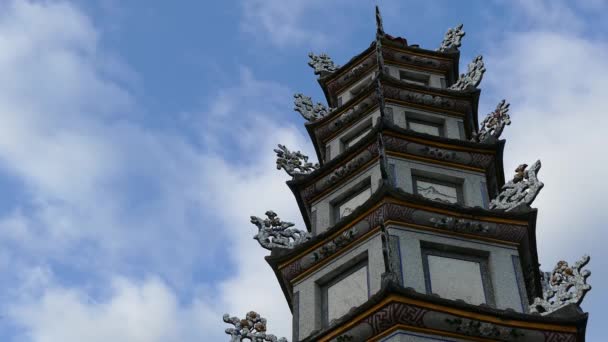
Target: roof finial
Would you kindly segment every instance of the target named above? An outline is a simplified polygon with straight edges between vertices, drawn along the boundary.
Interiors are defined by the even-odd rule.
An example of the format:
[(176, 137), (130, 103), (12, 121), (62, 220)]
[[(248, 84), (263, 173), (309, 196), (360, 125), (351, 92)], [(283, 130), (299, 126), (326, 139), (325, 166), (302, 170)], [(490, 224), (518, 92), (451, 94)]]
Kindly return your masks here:
[(376, 22), (376, 26), (377, 30), (376, 35), (378, 36), (382, 36), (384, 35), (383, 22), (381, 14), (378, 5), (375, 6)]

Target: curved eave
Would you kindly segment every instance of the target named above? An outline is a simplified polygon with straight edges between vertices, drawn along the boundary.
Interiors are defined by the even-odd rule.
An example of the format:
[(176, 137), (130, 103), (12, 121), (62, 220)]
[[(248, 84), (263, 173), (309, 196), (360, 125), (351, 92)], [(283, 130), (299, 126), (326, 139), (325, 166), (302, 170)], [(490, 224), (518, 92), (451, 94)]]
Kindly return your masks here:
[[(382, 40), (384, 46), (396, 48), (417, 55), (421, 55), (434, 58), (448, 59), (452, 61), (452, 67), (448, 73), (448, 84), (453, 84), (459, 78), (459, 67), (460, 51), (456, 49), (451, 51), (443, 52), (425, 49), (418, 47), (408, 46), (404, 38), (388, 36)], [(355, 56), (333, 73), (318, 78), (317, 80), (325, 96), (327, 103), (331, 104), (333, 101), (327, 89), (327, 84), (346, 73), (355, 65), (367, 57), (370, 53), (374, 53), (376, 42), (374, 40), (367, 49)]]
[[(418, 195), (408, 193), (384, 182), (377, 190), (365, 203), (353, 211), (349, 217), (354, 218), (360, 217), (382, 201), (386, 197), (404, 201), (416, 205), (424, 207), (432, 207), (444, 211), (468, 216), (472, 218), (485, 217), (498, 219), (515, 220), (527, 223), (527, 240), (520, 244), (520, 253), (522, 260), (526, 260), (531, 265), (538, 265), (538, 259), (536, 241), (536, 226), (537, 210), (532, 208), (524, 209), (517, 212), (509, 212), (490, 210), (479, 207), (467, 207), (455, 204), (442, 203), (430, 200)], [(292, 290), (288, 282), (284, 279), (279, 269), (279, 265), (290, 260), (326, 240), (346, 226), (352, 223), (352, 219), (340, 221), (325, 231), (313, 237), (308, 241), (291, 249), (273, 249), (271, 255), (264, 258), (273, 270), (279, 282), (290, 307), (292, 306), (291, 300)], [(532, 267), (535, 286), (537, 290), (541, 288), (540, 281), (540, 275), (538, 267)], [(535, 297), (542, 296), (541, 292), (529, 294)]]
[[(471, 138), (473, 131), (478, 131), (478, 107), (481, 90), (477, 88), (470, 91), (464, 91), (452, 90), (445, 88), (435, 88), (408, 83), (383, 74), (380, 74), (364, 89), (356, 96), (348, 101), (341, 108), (334, 110), (331, 114), (314, 121), (305, 123), (305, 127), (313, 144), (318, 161), (322, 166), (324, 163), (324, 154), (320, 147), (320, 142), (316, 135), (315, 131), (322, 125), (333, 119), (337, 116), (342, 115), (346, 110), (371, 94), (368, 93), (376, 87), (375, 82), (379, 77), (381, 82), (407, 90), (411, 90), (430, 94), (443, 96), (454, 99), (466, 101), (471, 103), (471, 112), (466, 115), (470, 116), (466, 119), (472, 124), (465, 126), (467, 136)], [(442, 109), (438, 108), (437, 111), (441, 112)]]
[(402, 298), (413, 301), (428, 303), (430, 307), (442, 307), (470, 313), (470, 315), (491, 317), (506, 322), (514, 323), (517, 322), (524, 322), (541, 325), (564, 326), (571, 326), (576, 328), (577, 341), (582, 342), (585, 340), (585, 334), (588, 317), (588, 313), (578, 312), (574, 308), (575, 313), (565, 317), (560, 317), (556, 315), (543, 316), (520, 313), (510, 310), (497, 309), (487, 306), (469, 304), (463, 301), (452, 300), (417, 292), (410, 288), (405, 288), (400, 285), (390, 281), (382, 285), (379, 292), (370, 297), (365, 303), (338, 319), (333, 321), (328, 327), (314, 331), (301, 342), (306, 342), (319, 341), (330, 334), (335, 335), (339, 330), (339, 334), (346, 333), (347, 325), (351, 325), (355, 322), (361, 322), (371, 310), (372, 313), (374, 309), (380, 305), (391, 296), (394, 298)]
[[(364, 147), (376, 140), (378, 134), (385, 131), (394, 132), (404, 136), (428, 141), (431, 143), (436, 143), (446, 145), (451, 145), (457, 148), (460, 147), (476, 149), (483, 149), (495, 153), (496, 172), (495, 176), (499, 190), (505, 182), (502, 156), (503, 155), (505, 140), (499, 140), (492, 144), (479, 143), (463, 140), (439, 137), (407, 130), (387, 122), (383, 121), (370, 132), (367, 136), (345, 151), (335, 158), (326, 163), (321, 164), (320, 168), (308, 174), (298, 176), (286, 182), (293, 194), (299, 207), (308, 231), (311, 231), (311, 225), (308, 210), (301, 196), (300, 186), (310, 183), (323, 176), (339, 165), (351, 159)], [(318, 152), (315, 138), (313, 142)]]

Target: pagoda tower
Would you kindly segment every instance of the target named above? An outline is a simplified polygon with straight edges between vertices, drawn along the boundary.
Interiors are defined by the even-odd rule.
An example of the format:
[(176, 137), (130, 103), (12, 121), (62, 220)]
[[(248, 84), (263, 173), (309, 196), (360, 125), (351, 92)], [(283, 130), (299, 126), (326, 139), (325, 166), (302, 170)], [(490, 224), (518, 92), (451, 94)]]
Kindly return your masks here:
[[(438, 50), (427, 50), (384, 32), (381, 15), (376, 7), (376, 36), (370, 47), (340, 67), (325, 54), (310, 54), (310, 64), (326, 97), (328, 107), (302, 94), (295, 94), (295, 110), (303, 116), (320, 164), (309, 162), (308, 157), (281, 144), (276, 150), (278, 169), (283, 169), (293, 178), (286, 183), (294, 194), (307, 229), (296, 229), (292, 223), (283, 221), (272, 211), (266, 212), (266, 218), (251, 217), (258, 230), (255, 239), (272, 254), (265, 258), (274, 271), (293, 314), (293, 342), (302, 341), (584, 341), (588, 315), (579, 306), (590, 286), (586, 283), (588, 255), (572, 265), (561, 260), (551, 273), (539, 271), (535, 228), (538, 211), (530, 206), (544, 184), (537, 179), (541, 161), (519, 165), (512, 179), (505, 181), (502, 153), (506, 141), (498, 139), (506, 125), (510, 125), (509, 104), (503, 100), (479, 124), (478, 119), (479, 84), (485, 71), (482, 56), (477, 56), (459, 76), (459, 49), (463, 35), (462, 25), (448, 30)], [(225, 331), (236, 341), (287, 341), (266, 333), (266, 321), (253, 311), (243, 319), (226, 315), (223, 320), (236, 326)]]

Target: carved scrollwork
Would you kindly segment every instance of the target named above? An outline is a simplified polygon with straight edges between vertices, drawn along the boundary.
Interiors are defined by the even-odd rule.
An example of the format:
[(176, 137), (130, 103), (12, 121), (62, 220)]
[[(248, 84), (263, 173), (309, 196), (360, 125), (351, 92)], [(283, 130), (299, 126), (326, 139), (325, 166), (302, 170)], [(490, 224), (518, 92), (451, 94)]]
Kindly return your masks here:
[(489, 208), (501, 210), (510, 211), (522, 205), (530, 206), (544, 185), (543, 183), (538, 180), (537, 175), (541, 167), (541, 163), (538, 159), (529, 169), (527, 164), (520, 165), (515, 171), (516, 173), (513, 179), (504, 185), (500, 194), (490, 202)]
[(255, 216), (251, 216), (251, 223), (257, 226), (258, 232), (254, 237), (260, 244), (264, 248), (270, 250), (277, 248), (291, 249), (302, 243), (308, 241), (311, 237), (308, 232), (292, 228), (294, 223), (281, 221), (280, 219), (274, 211), (268, 211), (264, 214), (268, 217), (265, 220)]
[(294, 95), (294, 110), (300, 113), (304, 119), (310, 121), (314, 121), (319, 119), (325, 116), (331, 112), (332, 108), (328, 108), (318, 101), (316, 104), (314, 104), (311, 97), (306, 96), (300, 93)]
[(500, 326), (488, 322), (484, 322), (476, 320), (463, 318), (458, 318), (452, 319), (446, 318), (445, 322), (454, 327), (456, 331), (469, 336), (497, 338), (504, 340), (513, 340), (525, 336), (522, 332), (517, 329)]
[(449, 87), (449, 89), (456, 90), (467, 90), (472, 89), (477, 87), (481, 81), (486, 69), (485, 68), (482, 55), (478, 55), (468, 66), (467, 74), (461, 74), (458, 80), (454, 84)]
[(333, 73), (338, 70), (339, 66), (334, 64), (333, 60), (327, 54), (323, 53), (316, 55), (312, 52), (308, 54), (309, 58), (308, 65), (314, 69), (314, 75), (324, 76)]
[(451, 160), (455, 159), (456, 155), (456, 153), (455, 152), (437, 148), (425, 146), (420, 149), (420, 151), (424, 153), (428, 156), (438, 159), (445, 160)]
[(591, 286), (587, 283), (587, 279), (592, 273), (588, 270), (581, 270), (590, 262), (590, 257), (585, 255), (571, 267), (566, 261), (559, 261), (548, 279), (545, 279), (544, 289), (546, 289), (543, 294), (544, 298), (535, 298), (533, 303), (530, 307), (530, 312), (545, 315), (555, 311), (564, 306), (571, 304), (575, 304), (580, 305), (584, 298), (587, 292), (591, 290)]
[(237, 317), (232, 317), (228, 314), (223, 314), (223, 321), (234, 326), (234, 328), (226, 328), (225, 333), (231, 336), (231, 342), (240, 342), (245, 340), (253, 342), (288, 342), (286, 338), (278, 338), (274, 335), (266, 333), (267, 329), (267, 321), (254, 311), (250, 311), (246, 315), (245, 319), (241, 319)]
[(461, 41), (462, 37), (464, 37), (466, 33), (462, 30), (463, 28), (463, 24), (459, 24), (459, 25), (453, 28), (448, 29), (439, 48), (438, 47), (437, 51), (442, 52), (453, 50), (457, 50), (461, 45)]
[(317, 261), (325, 258), (337, 252), (341, 248), (347, 245), (357, 237), (358, 232), (356, 228), (351, 228), (340, 235), (331, 241), (321, 247), (313, 253), (314, 260)]
[(473, 135), (472, 141), (479, 142), (483, 142), (487, 140), (491, 137), (498, 139), (502, 133), (506, 125), (510, 125), (511, 123), (510, 117), (508, 113), (510, 104), (503, 99), (497, 106), (495, 110), (487, 115), (485, 119), (481, 122), (479, 132)]
[(429, 219), (429, 220), (435, 227), (447, 229), (453, 231), (462, 232), (485, 233), (489, 233), (489, 227), (486, 225), (478, 222), (468, 221), (463, 219), (459, 219), (451, 217), (446, 217), (436, 218), (434, 217)]
[(286, 148), (284, 145), (278, 144), (278, 149), (274, 149), (274, 151), (277, 155), (276, 166), (278, 170), (283, 169), (291, 176), (294, 177), (298, 175), (306, 174), (310, 173), (319, 168), (319, 165), (308, 162), (308, 156), (304, 155), (299, 151), (295, 151), (293, 152)]

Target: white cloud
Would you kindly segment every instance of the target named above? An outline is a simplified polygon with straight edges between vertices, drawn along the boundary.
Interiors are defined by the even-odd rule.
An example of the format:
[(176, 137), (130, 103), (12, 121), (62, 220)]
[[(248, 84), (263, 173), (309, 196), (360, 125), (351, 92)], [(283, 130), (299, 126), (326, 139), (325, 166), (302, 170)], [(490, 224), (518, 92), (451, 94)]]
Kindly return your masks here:
[(315, 46), (319, 46), (325, 44), (327, 40), (326, 36), (323, 32), (311, 27), (309, 18), (315, 15), (313, 10), (326, 9), (328, 5), (326, 1), (314, 0), (293, 0), (289, 1), (277, 0), (244, 0), (242, 9), (243, 13), (243, 17), (241, 23), (242, 30), (260, 41), (265, 41), (268, 39), (275, 45), (281, 47), (298, 45)]

